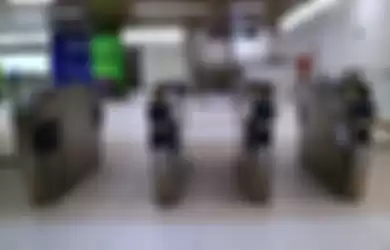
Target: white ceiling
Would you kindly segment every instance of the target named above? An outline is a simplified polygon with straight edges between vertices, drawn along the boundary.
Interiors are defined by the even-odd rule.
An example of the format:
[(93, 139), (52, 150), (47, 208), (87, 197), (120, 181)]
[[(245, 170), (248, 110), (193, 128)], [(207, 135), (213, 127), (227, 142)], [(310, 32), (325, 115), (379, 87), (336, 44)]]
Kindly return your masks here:
[[(9, 4), (10, 1), (19, 3), (50, 1), (48, 0), (0, 0), (0, 33), (17, 32), (42, 32), (47, 29), (48, 21), (48, 13), (46, 5), (29, 5)], [(207, 13), (208, 8), (201, 3), (193, 3), (189, 6), (177, 0), (174, 0), (163, 3), (155, 1), (141, 2), (137, 6), (135, 11), (137, 16), (146, 17), (173, 17), (183, 15), (202, 15)], [(342, 0), (312, 0), (297, 7), (294, 13), (283, 19), (285, 24), (281, 26), (286, 30), (291, 30), (300, 24), (303, 19), (309, 19), (321, 10), (328, 8), (333, 4)], [(240, 13), (261, 13), (263, 9), (261, 2), (257, 3), (251, 2), (243, 2), (240, 6)]]
[(17, 6), (8, 4), (6, 0), (0, 0), (0, 33), (11, 32), (25, 32), (27, 31), (34, 32), (45, 29), (47, 24), (46, 15), (46, 6)]

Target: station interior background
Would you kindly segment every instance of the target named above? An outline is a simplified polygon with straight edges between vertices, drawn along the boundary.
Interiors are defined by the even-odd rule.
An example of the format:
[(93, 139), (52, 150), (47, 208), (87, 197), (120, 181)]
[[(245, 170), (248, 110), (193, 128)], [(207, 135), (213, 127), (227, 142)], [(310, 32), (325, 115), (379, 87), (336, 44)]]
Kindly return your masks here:
[[(11, 249), (264, 249), (390, 249), (390, 182), (389, 126), (390, 116), (390, 29), (386, 27), (390, 21), (390, 0), (338, 0), (332, 1), (309, 1), (302, 5), (307, 9), (300, 14), (306, 17), (283, 32), (278, 43), (270, 43), (266, 33), (237, 42), (236, 51), (245, 63), (245, 73), (248, 77), (272, 79), (277, 88), (278, 116), (276, 123), (275, 162), (273, 181), (274, 193), (271, 204), (263, 208), (237, 201), (229, 183), (230, 168), (238, 151), (240, 116), (236, 105), (225, 96), (205, 96), (188, 100), (180, 104), (186, 129), (185, 147), (193, 162), (195, 171), (188, 196), (173, 210), (163, 211), (151, 202), (150, 176), (146, 146), (146, 124), (144, 113), (148, 94), (158, 80), (188, 78), (188, 65), (185, 57), (184, 42), (185, 32), (179, 27), (170, 26), (138, 28), (124, 32), (123, 39), (129, 46), (138, 49), (140, 89), (126, 100), (119, 102), (106, 102), (104, 107), (106, 115), (102, 135), (104, 162), (100, 172), (77, 187), (58, 205), (36, 210), (28, 204), (23, 182), (15, 166), (6, 160), (13, 151), (12, 123), (9, 102), (1, 102), (0, 127), (2, 163), (0, 167), (0, 248)], [(367, 194), (365, 199), (359, 204), (342, 203), (329, 196), (312, 181), (297, 171), (296, 157), (299, 128), (295, 120), (294, 95), (295, 76), (293, 58), (303, 53), (311, 53), (315, 59), (317, 72), (336, 77), (345, 69), (352, 66), (361, 68), (370, 82), (379, 111), (372, 154)], [(22, 73), (22, 81), (41, 83), (50, 81), (50, 60), (45, 2), (37, 0), (2, 0), (0, 6), (0, 65), (4, 70)], [(271, 49), (280, 51), (287, 59), (282, 64), (270, 65), (262, 60)], [(206, 52), (207, 60), (218, 59), (218, 44)], [(318, 7), (314, 2), (326, 3)]]

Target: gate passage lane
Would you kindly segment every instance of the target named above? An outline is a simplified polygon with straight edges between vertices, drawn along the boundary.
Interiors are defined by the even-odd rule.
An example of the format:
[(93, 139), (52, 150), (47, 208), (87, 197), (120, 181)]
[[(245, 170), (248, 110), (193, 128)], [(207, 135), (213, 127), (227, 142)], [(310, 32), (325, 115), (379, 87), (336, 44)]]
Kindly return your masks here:
[[(169, 218), (184, 221), (217, 219), (224, 220), (252, 220), (265, 216), (271, 220), (283, 216), (309, 216), (313, 215), (330, 216), (349, 214), (358, 216), (371, 214), (377, 211), (388, 211), (390, 198), (386, 192), (388, 183), (385, 177), (390, 174), (387, 167), (390, 160), (387, 153), (376, 153), (373, 161), (367, 200), (361, 207), (340, 205), (333, 200), (329, 200), (324, 192), (315, 189), (309, 178), (301, 178), (295, 170), (296, 166), (291, 162), (297, 149), (295, 147), (298, 134), (294, 108), (285, 106), (279, 110), (276, 122), (276, 140), (275, 151), (277, 155), (274, 178), (274, 201), (270, 210), (266, 213), (259, 213), (259, 209), (239, 203), (236, 199), (231, 199), (231, 191), (225, 188), (230, 184), (226, 178), (230, 170), (228, 165), (238, 148), (237, 137), (229, 136), (230, 132), (235, 130), (232, 124), (220, 129), (220, 139), (209, 140), (205, 137), (196, 141), (210, 125), (215, 132), (221, 123), (215, 118), (215, 126), (209, 123), (210, 113), (221, 113), (220, 118), (234, 120), (235, 115), (231, 113), (228, 101), (221, 109), (216, 107), (208, 113), (199, 115), (198, 123), (192, 123), (190, 115), (185, 117), (189, 133), (195, 139), (186, 141), (187, 153), (198, 159), (197, 173), (190, 187), (190, 193), (187, 197)], [(103, 135), (105, 162), (101, 169), (101, 173), (82, 184), (65, 198), (63, 202), (42, 216), (52, 218), (98, 220), (111, 218), (148, 221), (158, 220), (162, 218), (150, 201), (150, 179), (148, 173), (144, 114), (145, 108), (145, 99), (142, 95), (129, 101), (105, 104), (106, 118)], [(8, 218), (24, 216), (35, 216), (27, 202), (17, 170), (6, 170), (0, 176), (1, 189), (0, 196), (1, 200), (0, 213)], [(193, 99), (193, 110), (208, 110), (200, 108), (203, 102)]]

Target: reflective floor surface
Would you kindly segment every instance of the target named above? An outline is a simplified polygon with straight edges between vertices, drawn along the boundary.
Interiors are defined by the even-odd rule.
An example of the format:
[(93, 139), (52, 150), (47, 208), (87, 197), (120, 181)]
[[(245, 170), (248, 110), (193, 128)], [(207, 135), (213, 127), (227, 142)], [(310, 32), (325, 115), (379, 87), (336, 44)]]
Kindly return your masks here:
[(309, 178), (298, 170), (296, 156), (299, 131), (296, 124), (294, 108), (290, 104), (280, 107), (275, 128), (273, 191), (273, 201), (266, 207), (252, 205), (239, 200), (230, 182), (230, 171), (238, 152), (240, 117), (233, 102), (224, 97), (210, 97), (200, 100), (190, 100), (181, 108), (192, 112), (184, 112), (182, 118), (185, 129), (185, 153), (193, 164), (194, 169), (187, 197), (175, 208), (163, 211), (153, 204), (151, 192), (151, 180), (146, 147), (146, 127), (144, 117), (145, 101), (142, 96), (134, 100), (105, 104), (106, 120), (102, 134), (103, 165), (100, 172), (80, 185), (56, 205), (42, 209), (34, 209), (29, 206), (20, 173), (11, 167), (0, 171), (0, 249), (199, 249), (355, 249), (390, 249), (390, 184), (387, 180), (390, 176), (390, 157), (388, 151), (377, 148), (373, 150), (368, 179), (367, 197), (360, 204), (351, 204), (339, 201), (328, 195)]

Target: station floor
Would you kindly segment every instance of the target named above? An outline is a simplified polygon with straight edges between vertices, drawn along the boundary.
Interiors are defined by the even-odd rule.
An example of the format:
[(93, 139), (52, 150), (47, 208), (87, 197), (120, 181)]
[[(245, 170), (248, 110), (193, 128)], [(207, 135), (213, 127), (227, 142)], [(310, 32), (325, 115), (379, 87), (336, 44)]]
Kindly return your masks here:
[(183, 112), (182, 120), (185, 128), (185, 153), (192, 163), (194, 168), (188, 194), (178, 206), (168, 210), (159, 209), (152, 201), (150, 168), (145, 140), (146, 126), (144, 118), (145, 98), (141, 95), (128, 101), (107, 103), (105, 107), (106, 117), (102, 135), (102, 152), (104, 156), (100, 172), (81, 184), (56, 205), (42, 209), (31, 208), (27, 202), (26, 193), (20, 174), (14, 167), (8, 167), (0, 170), (0, 249), (73, 249), (204, 249), (222, 250), (235, 249), (295, 249), (299, 250), (328, 249), (350, 249), (359, 250), (390, 249), (390, 181), (390, 152), (376, 146), (372, 151), (372, 158), (367, 179), (367, 194), (362, 202), (354, 204), (338, 201), (327, 194), (309, 178), (300, 172), (296, 157), (299, 134), (293, 106), (287, 104), (281, 106), (275, 126), (273, 193), (272, 201), (267, 207), (256, 206), (239, 200), (230, 182), (230, 172), (239, 151), (239, 118), (235, 104), (224, 97), (210, 97), (199, 100), (192, 100), (177, 106), (191, 112)]

